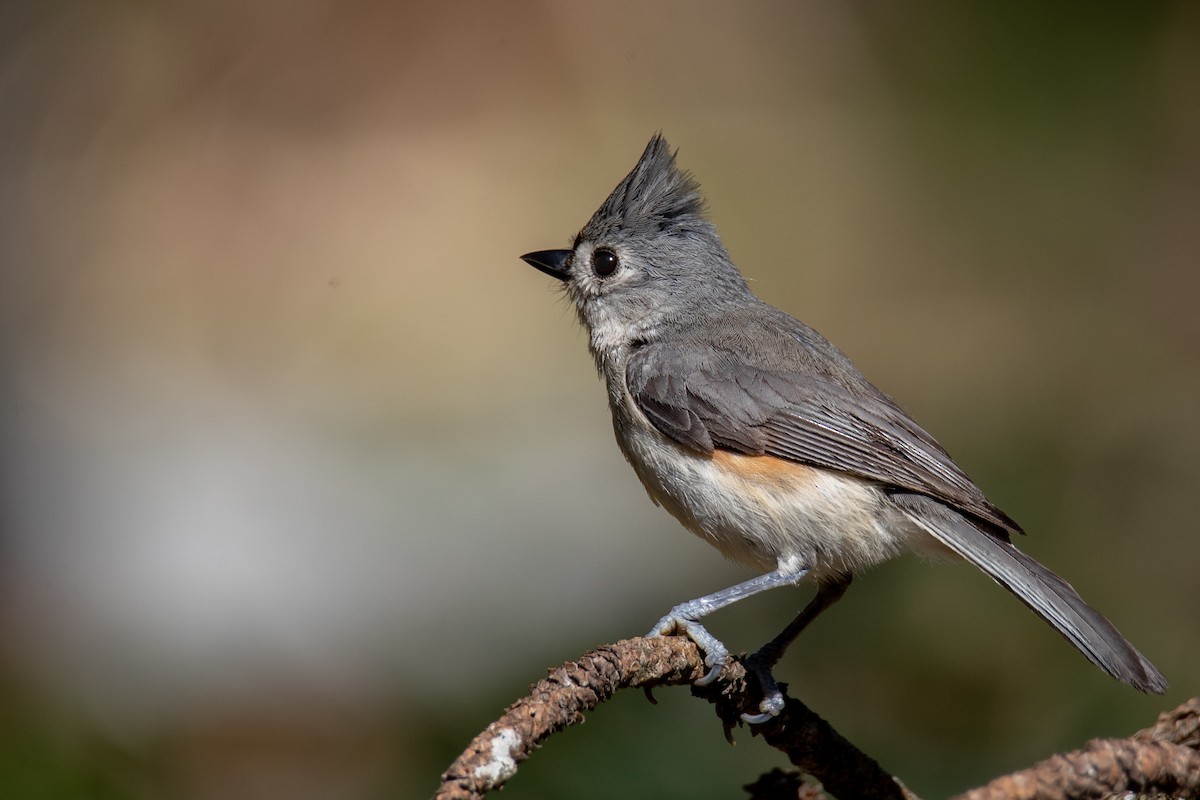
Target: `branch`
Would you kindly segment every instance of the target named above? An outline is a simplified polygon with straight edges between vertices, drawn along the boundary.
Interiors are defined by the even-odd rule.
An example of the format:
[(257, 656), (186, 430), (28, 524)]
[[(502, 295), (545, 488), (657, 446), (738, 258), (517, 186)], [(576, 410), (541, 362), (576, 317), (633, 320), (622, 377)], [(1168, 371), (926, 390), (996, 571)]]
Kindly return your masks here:
[(1200, 698), (1193, 698), (1177, 708), (1161, 715), (1154, 726), (1138, 732), (1128, 739), (1100, 739), (1091, 741), (1081, 750), (1054, 756), (1027, 769), (995, 779), (989, 784), (961, 795), (955, 800), (1067, 800), (1071, 798), (1098, 798), (1129, 792), (1185, 797), (1200, 795)]
[[(593, 650), (576, 662), (568, 662), (554, 670), (478, 735), (443, 775), (435, 800), (475, 800), (508, 781), (541, 741), (560, 730), (583, 721), (583, 714), (611, 697), (619, 688), (690, 685), (708, 671), (698, 650), (691, 641), (681, 636), (628, 639)], [(782, 714), (754, 730), (770, 744), (786, 753), (796, 766), (817, 778), (832, 792), (843, 797), (889, 800), (916, 800), (895, 779), (800, 702), (789, 698)], [(743, 711), (757, 712), (758, 697), (749, 694), (741, 662), (732, 661), (713, 685), (692, 690), (714, 704), (728, 736)]]

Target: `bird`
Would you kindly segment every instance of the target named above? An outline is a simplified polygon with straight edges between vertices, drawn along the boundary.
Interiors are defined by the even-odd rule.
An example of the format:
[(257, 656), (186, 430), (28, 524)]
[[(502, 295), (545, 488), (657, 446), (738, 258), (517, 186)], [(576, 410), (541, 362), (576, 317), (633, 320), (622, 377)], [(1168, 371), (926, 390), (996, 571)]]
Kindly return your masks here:
[(846, 355), (808, 325), (758, 298), (729, 255), (707, 213), (700, 187), (659, 132), (651, 138), (637, 163), (578, 232), (569, 248), (527, 252), (521, 260), (559, 281), (588, 335), (588, 348), (605, 383), (617, 444), (654, 502), (729, 559), (759, 570), (758, 577), (674, 606), (647, 635), (686, 634), (703, 652), (708, 671), (696, 684), (713, 683), (731, 657), (728, 648), (699, 621), (710, 613), (765, 590), (814, 582), (817, 593), (779, 634), (745, 659), (763, 694), (757, 710), (741, 717), (756, 725), (778, 716), (786, 701), (771, 671), (791, 642), (847, 590), (855, 574), (906, 551), (964, 559), (994, 579), (1109, 675), (1143, 692), (1164, 693), (1167, 680), (1107, 619), (1086, 603), (1070, 584), (1015, 546), (1013, 536), (1024, 530), (986, 497), (936, 440), (862, 374)]

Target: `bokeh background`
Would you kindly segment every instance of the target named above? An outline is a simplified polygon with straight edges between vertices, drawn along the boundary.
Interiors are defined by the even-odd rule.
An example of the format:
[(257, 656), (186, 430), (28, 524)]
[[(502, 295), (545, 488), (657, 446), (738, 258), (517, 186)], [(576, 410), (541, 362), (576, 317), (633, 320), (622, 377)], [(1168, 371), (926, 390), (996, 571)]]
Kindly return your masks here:
[[(1200, 567), (1195, 506), (1200, 480), (1200, 6), (1193, 4), (598, 3), (183, 0), (160, 2), (5, 2), (0, 18), (0, 795), (9, 798), (373, 798), (426, 796), (466, 741), (551, 667), (596, 645), (642, 632), (672, 604), (746, 578), (650, 504), (613, 444), (605, 401), (574, 318), (549, 280), (516, 259), (521, 252), (565, 245), (660, 128), (701, 181), (725, 243), (761, 295), (823, 331), (931, 431), (1030, 534), (1025, 549), (1067, 577), (1153, 659), (1173, 682), (1167, 698), (1144, 697), (1108, 679), (973, 569), (903, 559), (872, 572), (792, 650), (778, 671), (796, 693), (925, 796), (943, 796), (1096, 736), (1125, 735), (1199, 689)], [(781, 758), (743, 731), (730, 749), (709, 707), (679, 689), (619, 697), (536, 754), (506, 790), (505, 797), (728, 796)], [(751, 649), (775, 632), (808, 597), (800, 591), (752, 600), (712, 618), (712, 629), (736, 649)]]

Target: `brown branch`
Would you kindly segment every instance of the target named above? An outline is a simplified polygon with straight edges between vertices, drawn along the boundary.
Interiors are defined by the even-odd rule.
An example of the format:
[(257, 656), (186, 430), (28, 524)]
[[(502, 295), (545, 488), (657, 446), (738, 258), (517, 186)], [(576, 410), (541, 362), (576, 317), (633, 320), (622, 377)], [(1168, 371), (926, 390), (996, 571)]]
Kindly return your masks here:
[(959, 796), (956, 800), (1070, 800), (1101, 797), (1128, 792), (1149, 795), (1160, 794), (1176, 797), (1194, 797), (1200, 794), (1200, 698), (1193, 698), (1175, 709), (1161, 715), (1155, 725), (1123, 740), (1111, 739), (1092, 740), (1081, 750), (1054, 756), (1027, 769), (998, 778), (986, 785)]
[[(593, 650), (575, 662), (568, 662), (554, 670), (478, 735), (443, 775), (435, 800), (477, 800), (512, 778), (520, 764), (550, 735), (583, 721), (583, 715), (623, 688), (691, 684), (707, 671), (695, 644), (682, 637), (625, 640)], [(1160, 716), (1155, 725), (1123, 740), (1094, 740), (1081, 750), (1056, 756), (962, 795), (955, 800), (1079, 800), (1126, 792), (1200, 797), (1200, 697)], [(918, 800), (910, 791), (801, 702), (789, 697), (781, 715), (751, 731), (787, 755), (794, 766), (820, 781), (826, 790), (841, 798)], [(748, 689), (744, 667), (734, 660), (712, 686), (692, 688), (691, 692), (712, 702), (728, 736), (744, 711), (757, 711), (758, 696)], [(755, 800), (820, 796), (801, 782), (799, 773), (772, 770), (747, 788)]]
[(525, 760), (542, 740), (556, 732), (583, 721), (583, 712), (594, 708), (622, 687), (691, 682), (703, 675), (703, 665), (694, 645), (679, 636), (652, 640), (634, 639), (598, 648), (575, 662), (566, 662), (532, 687), (528, 695), (511, 705), (502, 716), (477, 736), (442, 776), (442, 783), (435, 796), (436, 800), (473, 800), (501, 786), (515, 774), (519, 763)]
[[(443, 775), (435, 800), (475, 800), (509, 780), (542, 740), (560, 730), (583, 721), (583, 714), (611, 697), (619, 688), (690, 684), (707, 672), (700, 653), (690, 639), (674, 637), (636, 638), (597, 648), (576, 662), (568, 662), (554, 670), (478, 735)], [(826, 787), (844, 797), (914, 799), (875, 762), (834, 731), (831, 726), (798, 701), (789, 699), (782, 714), (754, 731), (787, 754), (794, 764), (823, 782)], [(714, 703), (728, 735), (743, 711), (757, 711), (758, 698), (747, 694), (744, 668), (736, 661), (727, 666), (717, 683), (692, 691)]]
[(1182, 704), (1175, 709), (1161, 714), (1154, 725), (1134, 734), (1131, 738), (1138, 741), (1149, 742), (1168, 742), (1200, 751), (1200, 697), (1195, 697)]

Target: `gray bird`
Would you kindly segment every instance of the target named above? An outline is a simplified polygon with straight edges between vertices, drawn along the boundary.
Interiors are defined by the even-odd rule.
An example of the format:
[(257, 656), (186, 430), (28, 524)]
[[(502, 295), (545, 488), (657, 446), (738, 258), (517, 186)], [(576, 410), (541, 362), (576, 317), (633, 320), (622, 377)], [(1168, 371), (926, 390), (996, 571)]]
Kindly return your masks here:
[(818, 589), (810, 603), (781, 633), (746, 660), (764, 692), (759, 712), (742, 718), (758, 724), (779, 713), (785, 701), (770, 671), (793, 638), (846, 591), (853, 574), (905, 551), (956, 555), (974, 564), (1018, 598), (1110, 676), (1146, 692), (1165, 692), (1166, 679), (1108, 620), (1085, 603), (1069, 584), (1015, 547), (1010, 538), (1022, 528), (993, 504), (928, 433), (861, 374), (845, 355), (812, 328), (758, 299), (730, 258), (705, 213), (698, 183), (678, 167), (666, 141), (656, 134), (638, 162), (576, 236), (570, 249), (533, 252), (520, 258), (562, 283), (589, 335), (589, 348), (606, 383), (617, 443), (654, 501), (728, 558), (764, 571), (761, 576), (674, 607), (648, 635), (687, 634), (703, 652), (710, 671), (696, 683), (711, 683), (729, 659), (729, 650), (698, 621), (713, 611), (765, 590), (812, 580)]

